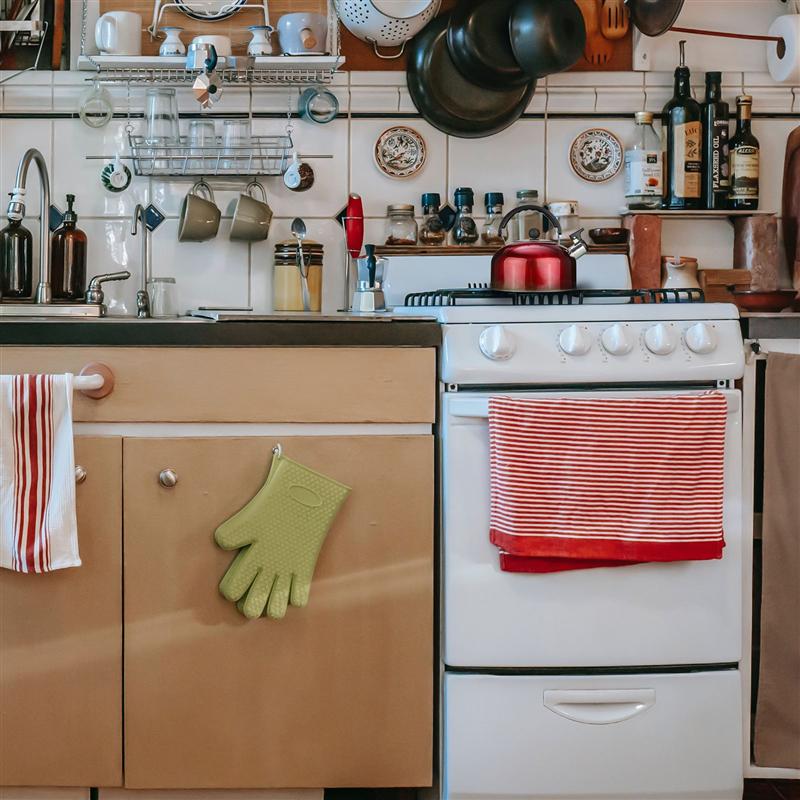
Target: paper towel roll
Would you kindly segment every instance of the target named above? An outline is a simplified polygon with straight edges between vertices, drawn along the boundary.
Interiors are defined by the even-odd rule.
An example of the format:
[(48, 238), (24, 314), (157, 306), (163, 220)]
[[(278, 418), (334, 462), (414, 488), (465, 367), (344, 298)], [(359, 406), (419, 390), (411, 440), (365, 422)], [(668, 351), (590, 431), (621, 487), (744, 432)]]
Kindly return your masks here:
[(776, 18), (768, 31), (768, 35), (782, 37), (784, 41), (784, 48), (779, 47), (779, 43), (767, 42), (767, 58), (770, 75), (775, 81), (780, 82), (800, 83), (800, 14), (788, 14)]

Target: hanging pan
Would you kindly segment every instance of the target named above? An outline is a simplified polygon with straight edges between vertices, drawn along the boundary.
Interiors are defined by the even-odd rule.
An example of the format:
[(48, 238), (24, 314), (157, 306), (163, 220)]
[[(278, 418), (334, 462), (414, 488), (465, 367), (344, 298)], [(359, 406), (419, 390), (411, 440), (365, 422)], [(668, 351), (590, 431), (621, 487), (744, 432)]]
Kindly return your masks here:
[(523, 86), (501, 90), (490, 90), (475, 85), (462, 76), (451, 59), (447, 44), (447, 28), (450, 18), (449, 13), (435, 19), (411, 41), (408, 54), (407, 83), (412, 100), (423, 117), (433, 126), (450, 135), (463, 138), (479, 138), (500, 132), (518, 120), (526, 108), (535, 90), (535, 80)]
[(521, 68), (513, 56), (509, 27), (510, 13), (519, 0), (461, 0), (452, 11), (447, 33), (447, 41), (449, 52), (454, 64), (465, 78), (478, 86), (489, 89), (502, 89), (525, 86), (532, 80)]
[(633, 24), (643, 34), (652, 37), (660, 36), (671, 28), (680, 14), (685, 0), (626, 0)]
[(582, 13), (574, 0), (517, 0), (509, 19), (510, 38), (514, 58), (529, 77), (540, 78), (563, 71), (571, 67), (581, 58), (586, 42), (586, 28)]

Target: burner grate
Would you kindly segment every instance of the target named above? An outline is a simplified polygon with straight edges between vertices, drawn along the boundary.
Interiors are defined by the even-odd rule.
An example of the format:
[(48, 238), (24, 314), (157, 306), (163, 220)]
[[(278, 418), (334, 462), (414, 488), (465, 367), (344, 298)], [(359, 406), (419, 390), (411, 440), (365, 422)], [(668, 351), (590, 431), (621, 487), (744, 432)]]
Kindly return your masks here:
[(518, 306), (582, 305), (587, 299), (609, 298), (641, 303), (701, 303), (706, 301), (703, 291), (699, 289), (643, 289), (629, 290), (579, 289), (556, 291), (515, 292), (494, 290), (482, 285), (471, 285), (467, 288), (453, 289), (443, 289), (432, 291), (411, 293), (406, 296), (404, 305), (411, 307), (434, 307), (464, 305), (470, 301), (493, 300), (500, 304)]

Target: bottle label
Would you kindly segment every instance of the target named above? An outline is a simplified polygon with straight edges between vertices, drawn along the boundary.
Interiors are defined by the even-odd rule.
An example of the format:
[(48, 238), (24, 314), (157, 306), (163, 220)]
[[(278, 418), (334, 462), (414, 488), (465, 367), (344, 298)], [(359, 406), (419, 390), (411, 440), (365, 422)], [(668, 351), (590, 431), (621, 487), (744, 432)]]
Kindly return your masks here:
[(709, 166), (712, 182), (712, 188), (714, 192), (722, 191), (727, 192), (730, 186), (729, 157), (729, 125), (727, 119), (716, 119), (713, 124), (711, 147), (711, 162)]
[(624, 192), (626, 197), (645, 196), (660, 196), (663, 190), (662, 183), (662, 154), (658, 151), (630, 150), (625, 153)]
[(700, 121), (674, 125), (674, 158), (671, 159), (674, 178), (674, 193), (676, 197), (687, 198), (700, 198), (701, 194), (702, 161), (701, 150), (702, 126)]
[(733, 199), (742, 200), (753, 200), (759, 198), (759, 177), (760, 155), (759, 148), (748, 145), (733, 148), (731, 155), (731, 195)]

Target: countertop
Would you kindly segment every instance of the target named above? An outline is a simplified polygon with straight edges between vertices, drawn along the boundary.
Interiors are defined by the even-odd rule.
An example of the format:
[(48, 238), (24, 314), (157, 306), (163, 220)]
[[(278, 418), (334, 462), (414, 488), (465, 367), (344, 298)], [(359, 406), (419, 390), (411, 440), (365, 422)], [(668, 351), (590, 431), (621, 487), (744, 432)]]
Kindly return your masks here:
[(754, 339), (800, 339), (800, 313), (758, 313), (742, 312), (741, 317), (742, 330), (745, 338)]
[(226, 321), (185, 318), (170, 320), (142, 320), (110, 317), (96, 320), (77, 320), (30, 318), (8, 318), (0, 320), (0, 345), (34, 345), (61, 346), (80, 345), (117, 346), (181, 346), (186, 347), (257, 346), (398, 346), (435, 347), (441, 343), (441, 331), (437, 322), (429, 318), (395, 318), (385, 315), (358, 315), (341, 313), (327, 316), (287, 315), (269, 315)]

